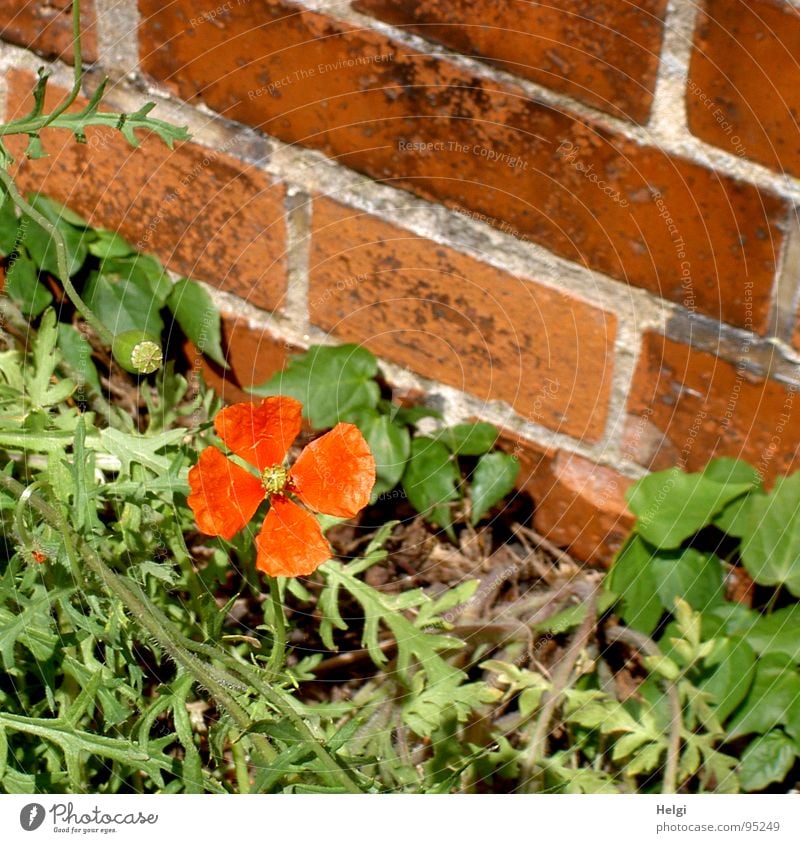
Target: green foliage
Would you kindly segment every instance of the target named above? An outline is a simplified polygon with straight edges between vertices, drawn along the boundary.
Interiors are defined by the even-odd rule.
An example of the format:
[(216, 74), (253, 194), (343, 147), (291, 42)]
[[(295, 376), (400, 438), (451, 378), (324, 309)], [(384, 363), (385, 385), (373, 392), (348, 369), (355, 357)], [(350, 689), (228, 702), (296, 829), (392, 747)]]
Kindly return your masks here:
[[(607, 584), (618, 597), (618, 611), (627, 624), (644, 633), (655, 635), (666, 655), (658, 667), (662, 674), (682, 682), (690, 681), (705, 705), (700, 720), (728, 745), (745, 743), (739, 773), (743, 790), (759, 790), (781, 780), (791, 772), (798, 755), (800, 731), (800, 604), (793, 601), (775, 610), (781, 589), (796, 597), (800, 592), (800, 474), (778, 479), (770, 492), (765, 491), (754, 468), (740, 461), (726, 458), (711, 461), (704, 471), (688, 475), (675, 468), (650, 475), (631, 487), (629, 503), (638, 517), (634, 531), (614, 561)], [(741, 566), (765, 594), (752, 609), (727, 601), (724, 586), (725, 571)], [(687, 661), (685, 647), (673, 638), (674, 622), (669, 622), (677, 598), (696, 611), (695, 656)], [(724, 559), (716, 555), (724, 547)]]
[[(85, 304), (108, 332), (114, 357), (126, 371), (146, 373), (154, 368), (134, 366), (133, 352), (140, 343), (148, 340), (158, 347), (157, 358), (159, 362), (162, 338), (171, 339), (178, 327), (206, 355), (220, 365), (226, 365), (221, 344), (220, 316), (206, 290), (196, 282), (183, 278), (173, 285), (157, 257), (140, 253), (116, 233), (90, 227), (81, 217), (53, 200), (39, 195), (28, 197), (29, 204), (57, 229), (66, 248), (71, 281)], [(6, 202), (7, 210), (0, 215), (0, 243), (9, 246), (6, 294), (23, 315), (29, 318), (39, 317), (54, 299), (44, 280), (59, 277), (53, 235), (23, 213), (18, 220), (12, 203)], [(70, 321), (61, 321), (58, 326), (59, 346), (66, 363), (88, 393), (99, 395), (101, 390), (90, 344)], [(62, 320), (70, 319), (69, 311), (61, 308)]]
[(312, 346), (308, 352), (294, 357), (283, 371), (252, 391), (256, 395), (288, 394), (303, 403), (305, 416), (315, 428), (329, 428), (342, 421), (354, 423), (360, 428), (376, 458), (377, 481), (373, 491), (373, 501), (400, 485), (412, 506), (431, 524), (442, 528), (455, 541), (454, 524), (460, 519), (475, 525), (512, 492), (519, 470), (517, 458), (495, 449), (499, 434), (495, 426), (485, 422), (459, 424), (422, 430), (420, 423), (440, 416), (435, 411), (424, 408), (405, 408), (382, 397), (377, 359), (366, 349), (355, 345), (337, 346)]

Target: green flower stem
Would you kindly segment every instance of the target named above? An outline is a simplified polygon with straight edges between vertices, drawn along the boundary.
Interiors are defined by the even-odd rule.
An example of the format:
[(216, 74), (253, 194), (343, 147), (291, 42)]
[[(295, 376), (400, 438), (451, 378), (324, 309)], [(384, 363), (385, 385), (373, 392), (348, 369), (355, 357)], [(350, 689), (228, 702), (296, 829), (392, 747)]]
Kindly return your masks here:
[(281, 599), (280, 586), (278, 579), (272, 576), (268, 577), (269, 582), (273, 624), (273, 644), (268, 664), (268, 668), (273, 678), (278, 676), (284, 664), (286, 644), (286, 622), (283, 604)]
[(104, 344), (111, 345), (114, 339), (112, 335), (81, 298), (71, 281), (68, 269), (66, 246), (62, 237), (56, 226), (34, 208), (20, 195), (10, 174), (0, 167), (0, 182), (5, 188), (14, 203), (26, 214), (49, 233), (56, 248), (56, 257), (60, 278), (69, 297), (76, 309), (88, 324), (93, 328)]
[[(247, 690), (236, 678), (201, 661), (190, 650), (197, 649), (218, 662), (230, 662), (230, 658), (212, 647), (194, 642), (192, 647), (160, 610), (156, 609), (143, 594), (137, 594), (133, 584), (128, 585), (108, 567), (91, 546), (74, 536), (73, 540), (84, 561), (111, 594), (119, 599), (139, 624), (174, 661), (190, 673), (198, 683), (209, 690), (221, 707), (227, 711), (242, 732), (248, 732), (253, 724), (246, 712), (232, 696), (228, 689)], [(324, 772), (339, 786), (351, 793), (362, 792), (356, 783), (328, 752), (297, 710), (296, 705), (283, 694), (260, 681), (255, 682), (249, 669), (246, 677), (256, 692), (291, 721), (310, 746), (324, 767)], [(64, 529), (63, 523), (54, 509), (37, 495), (29, 493), (26, 502), (56, 529)], [(262, 735), (252, 734), (252, 740), (266, 764), (274, 762), (278, 755)], [(0, 472), (0, 486), (19, 499), (26, 488), (13, 478)]]

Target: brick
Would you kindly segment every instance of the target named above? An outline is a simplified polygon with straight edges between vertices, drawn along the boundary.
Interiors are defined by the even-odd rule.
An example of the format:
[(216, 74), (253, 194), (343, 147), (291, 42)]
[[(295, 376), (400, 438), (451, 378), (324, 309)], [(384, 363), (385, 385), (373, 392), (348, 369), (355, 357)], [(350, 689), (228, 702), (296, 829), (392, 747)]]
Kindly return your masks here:
[(530, 279), (517, 277), (371, 216), (322, 197), (315, 199), (313, 209), (309, 304), (311, 321), (345, 340), (363, 343), (382, 357), (471, 393), (483, 400), (504, 400), (529, 419), (575, 437), (596, 442), (604, 433), (612, 377), (616, 316), (565, 293), (544, 287)]
[[(415, 52), (380, 33), (354, 27), (281, 0), (251, 0), (246, 4), (226, 4), (212, 17), (192, 0), (177, 0), (166, 7), (155, 0), (141, 0), (140, 50), (143, 69), (183, 96), (287, 141), (319, 149), (341, 163), (390, 184), (477, 215), (513, 235), (539, 243), (559, 254), (721, 321), (767, 331), (770, 296), (788, 208), (785, 200), (653, 147), (643, 146), (572, 114), (527, 97), (521, 89), (470, 74), (443, 58)], [(751, 283), (752, 297), (745, 301), (744, 281)]]
[(274, 335), (269, 329), (253, 327), (248, 320), (231, 313), (222, 312), (222, 342), (228, 366), (227, 370), (209, 360), (198, 352), (191, 343), (187, 343), (186, 352), (189, 363), (193, 370), (202, 374), (206, 384), (215, 390), (227, 404), (254, 400), (246, 390), (263, 383), (284, 367), (289, 353), (297, 353), (296, 349)]
[(695, 135), (731, 153), (757, 161), (776, 170), (800, 175), (800, 145), (796, 142), (800, 112), (800, 8), (782, 0), (709, 0), (698, 18), (686, 97), (690, 129)]
[[(28, 48), (48, 58), (60, 58), (67, 61), (73, 61), (72, 3), (67, 0), (50, 0), (46, 2), (33, 2), (29, 0), (4, 0), (0, 6), (0, 39)], [(94, 0), (85, 0), (81, 4), (81, 52), (85, 62), (97, 61), (97, 45)]]
[(622, 0), (613, 0), (600, 4), (592, 0), (553, 0), (545, 4), (523, 2), (519, 0), (356, 0), (355, 8), (472, 56), (488, 59), (510, 73), (527, 78), (619, 117), (641, 123), (646, 121), (650, 113), (662, 40), (665, 0), (644, 0), (635, 4)]
[(676, 464), (689, 471), (700, 470), (712, 456), (729, 456), (748, 460), (767, 480), (800, 467), (798, 456), (800, 437), (800, 402), (793, 387), (772, 379), (761, 379), (707, 352), (698, 350), (655, 333), (646, 333), (628, 402), (629, 418), (624, 437), (623, 451), (626, 456), (656, 471)]
[[(224, 154), (187, 142), (170, 151), (157, 137), (143, 138), (141, 148), (134, 151), (115, 129), (89, 130), (86, 144), (78, 144), (66, 130), (47, 130), (42, 137), (50, 158), (27, 160), (23, 154), (24, 146), (17, 137), (8, 144), (18, 160), (14, 173), (22, 190), (47, 193), (87, 217), (92, 224), (116, 230), (144, 252), (155, 252), (170, 269), (232, 292), (267, 310), (279, 307), (286, 289), (284, 199), (284, 187), (253, 167)], [(33, 77), (28, 73), (12, 71), (8, 74), (9, 88), (7, 114), (9, 118), (26, 113), (30, 109)], [(52, 91), (53, 99), (65, 93)]]
[(624, 494), (633, 481), (611, 469), (564, 450), (548, 448), (507, 431), (501, 431), (500, 446), (517, 456), (522, 466), (516, 487), (531, 495), (534, 502), (534, 527), (542, 535), (580, 560), (590, 564), (607, 566), (622, 545), (634, 522), (633, 514), (628, 510)]

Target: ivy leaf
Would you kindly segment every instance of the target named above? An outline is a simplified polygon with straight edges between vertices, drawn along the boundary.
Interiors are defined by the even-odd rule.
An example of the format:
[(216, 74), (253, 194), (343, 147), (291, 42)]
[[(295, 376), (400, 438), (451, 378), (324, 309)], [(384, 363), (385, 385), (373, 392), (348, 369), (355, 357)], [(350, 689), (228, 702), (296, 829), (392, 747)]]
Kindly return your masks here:
[(426, 437), (415, 437), (412, 441), (409, 461), (402, 479), (402, 484), (410, 502), (415, 509), (433, 523), (445, 528), (450, 527), (452, 522), (447, 504), (460, 499), (458, 487), (460, 473), (448, 449), (440, 443)]
[(497, 429), (494, 425), (483, 422), (460, 424), (442, 429), (436, 433), (434, 438), (443, 444), (454, 454), (466, 456), (477, 456), (488, 453), (496, 444), (499, 434)]
[[(88, 244), (95, 236), (88, 230), (86, 221), (66, 207), (46, 197), (34, 195), (29, 198), (30, 204), (55, 226), (63, 239), (66, 251), (69, 276), (75, 275), (82, 266), (88, 253)], [(23, 216), (20, 225), (22, 234), (20, 243), (25, 246), (38, 268), (58, 278), (59, 276), (55, 242), (50, 233), (31, 218)]]
[(780, 725), (785, 724), (792, 714), (792, 707), (800, 695), (800, 678), (793, 662), (789, 657), (781, 653), (770, 653), (760, 658), (757, 664), (755, 677), (747, 696), (736, 714), (727, 739), (731, 740), (755, 732), (763, 734)]
[(754, 650), (743, 637), (735, 636), (718, 640), (712, 653), (704, 662), (707, 668), (717, 666), (715, 671), (697, 684), (700, 689), (709, 694), (714, 707), (714, 711), (720, 723), (724, 722), (743, 700), (749, 691), (755, 672), (756, 660)]
[(161, 262), (154, 255), (137, 253), (129, 256), (119, 257), (109, 257), (102, 262), (99, 272), (109, 280), (123, 287), (131, 283), (135, 284), (142, 289), (149, 292), (157, 310), (164, 307), (173, 288), (172, 284)]
[(369, 408), (364, 408), (350, 415), (350, 420), (358, 426), (370, 447), (376, 462), (377, 481), (372, 494), (373, 499), (377, 499), (379, 495), (394, 488), (400, 480), (405, 470), (411, 447), (410, 436), (407, 429), (394, 424), (389, 417)]
[(647, 634), (653, 631), (661, 617), (664, 609), (658, 594), (656, 577), (654, 571), (652, 551), (644, 540), (634, 532), (620, 551), (614, 562), (609, 575), (609, 589), (621, 597), (620, 616), (629, 626)]
[(136, 252), (134, 248), (127, 240), (115, 232), (103, 229), (95, 230), (96, 238), (88, 247), (89, 253), (98, 258), (104, 260), (132, 255)]
[(108, 276), (101, 273), (94, 273), (87, 283), (84, 295), (87, 304), (106, 327), (116, 336), (130, 330), (142, 331), (159, 339), (163, 330), (163, 322), (159, 312), (159, 308), (147, 283), (132, 277), (126, 280), (115, 280), (113, 276)]
[(760, 616), (747, 630), (747, 640), (759, 655), (770, 653), (784, 653), (790, 657), (796, 662), (800, 662), (800, 603), (794, 603), (789, 606), (777, 610), (766, 616)]
[(741, 552), (742, 561), (747, 571), (758, 584), (771, 586), (784, 585), (794, 596), (800, 596), (800, 471), (789, 477), (778, 478), (770, 495), (755, 496), (750, 507), (747, 529), (742, 541)]
[(19, 307), (23, 314), (30, 317), (38, 316), (53, 300), (51, 292), (40, 282), (36, 267), (25, 249), (21, 248), (9, 266), (6, 275), (5, 291), (8, 295)]
[(192, 341), (199, 351), (215, 362), (227, 369), (228, 367), (221, 345), (221, 317), (209, 293), (199, 283), (187, 278), (182, 278), (172, 288), (166, 302), (185, 335)]
[(749, 792), (764, 790), (769, 784), (783, 781), (793, 767), (797, 752), (793, 742), (786, 734), (779, 730), (774, 730), (753, 741), (743, 753), (739, 773), (742, 789)]
[(303, 403), (303, 413), (314, 428), (321, 429), (330, 428), (357, 408), (375, 408), (381, 393), (375, 379), (378, 372), (377, 360), (371, 352), (357, 345), (346, 344), (337, 347), (311, 346), (307, 353), (293, 358), (283, 372), (278, 373), (267, 382), (251, 390), (252, 394), (260, 396), (275, 395), (288, 395)]
[(480, 457), (472, 477), (471, 494), (471, 523), (475, 525), (496, 504), (504, 498), (512, 491), (519, 472), (520, 464), (516, 457), (501, 452), (487, 453)]
[(711, 521), (730, 501), (752, 489), (752, 483), (719, 483), (701, 473), (687, 474), (676, 467), (643, 477), (628, 490), (627, 497), (630, 508), (638, 516), (636, 531), (657, 548), (675, 548)]
[(714, 555), (700, 552), (693, 548), (687, 548), (678, 553), (660, 552), (652, 559), (652, 569), (656, 579), (658, 595), (664, 608), (671, 612), (674, 607), (676, 597), (682, 598), (694, 609), (702, 611), (724, 601), (723, 569), (721, 561)]

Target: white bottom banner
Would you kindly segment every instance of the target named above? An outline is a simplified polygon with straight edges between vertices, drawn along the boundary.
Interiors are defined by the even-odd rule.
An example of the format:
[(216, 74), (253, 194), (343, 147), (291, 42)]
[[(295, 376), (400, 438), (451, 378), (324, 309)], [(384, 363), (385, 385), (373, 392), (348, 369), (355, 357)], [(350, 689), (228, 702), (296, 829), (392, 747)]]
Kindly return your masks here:
[(95, 836), (115, 840), (161, 840), (200, 841), (226, 840), (234, 833), (238, 840), (317, 841), (321, 843), (427, 843), (433, 841), (472, 843), (513, 839), (514, 843), (579, 840), (588, 843), (620, 843), (677, 839), (792, 841), (800, 841), (800, 802), (796, 795), (736, 796), (721, 795), (660, 797), (647, 795), (517, 796), (513, 795), (445, 796), (405, 795), (369, 796), (329, 795), (220, 796), (162, 795), (93, 796), (89, 795), (0, 795), (0, 841), (30, 841)]

